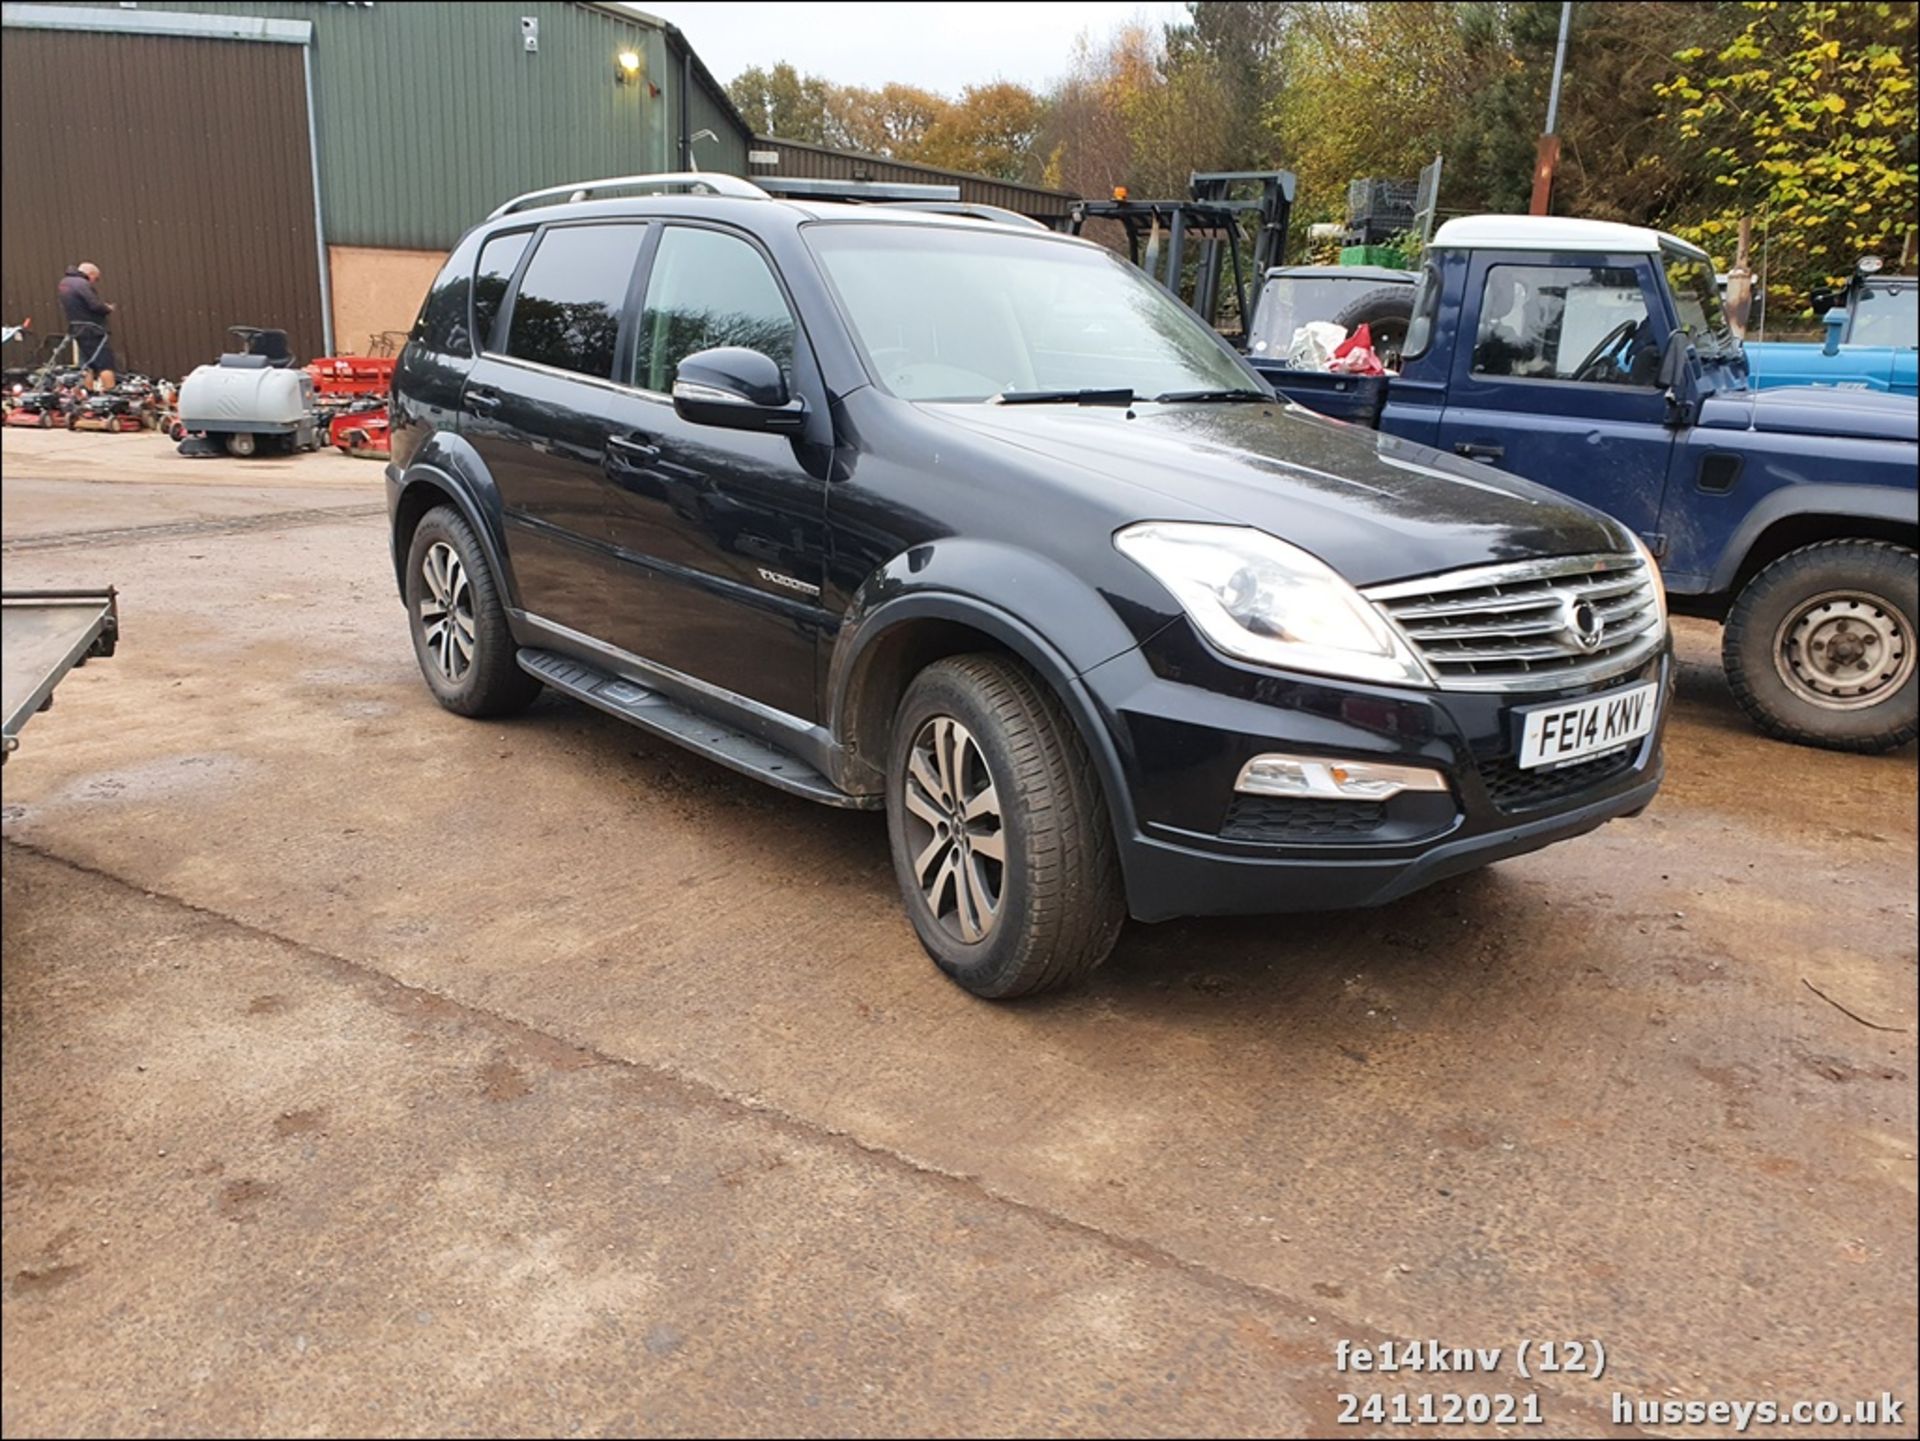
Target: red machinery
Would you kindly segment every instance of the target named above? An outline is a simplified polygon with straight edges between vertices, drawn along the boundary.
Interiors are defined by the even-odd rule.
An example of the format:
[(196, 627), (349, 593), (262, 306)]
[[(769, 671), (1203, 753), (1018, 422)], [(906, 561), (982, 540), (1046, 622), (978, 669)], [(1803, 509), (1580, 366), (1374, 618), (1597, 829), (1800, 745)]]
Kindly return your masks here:
[(306, 367), (314, 382), (316, 409), (327, 425), (329, 443), (349, 456), (385, 458), (389, 453), (387, 400), (395, 362), (391, 357), (343, 355), (316, 358)]
[(329, 423), (329, 443), (350, 457), (385, 458), (390, 454), (388, 409), (385, 400), (376, 400), (335, 415)]

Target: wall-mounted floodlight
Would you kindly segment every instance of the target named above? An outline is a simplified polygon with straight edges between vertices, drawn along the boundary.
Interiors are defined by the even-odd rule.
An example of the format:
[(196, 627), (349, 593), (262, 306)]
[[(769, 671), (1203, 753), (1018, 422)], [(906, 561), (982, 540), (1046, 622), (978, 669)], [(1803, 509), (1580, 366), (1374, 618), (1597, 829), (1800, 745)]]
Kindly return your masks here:
[(639, 78), (643, 64), (641, 55), (635, 50), (623, 50), (616, 55), (616, 82), (622, 84), (634, 83)]

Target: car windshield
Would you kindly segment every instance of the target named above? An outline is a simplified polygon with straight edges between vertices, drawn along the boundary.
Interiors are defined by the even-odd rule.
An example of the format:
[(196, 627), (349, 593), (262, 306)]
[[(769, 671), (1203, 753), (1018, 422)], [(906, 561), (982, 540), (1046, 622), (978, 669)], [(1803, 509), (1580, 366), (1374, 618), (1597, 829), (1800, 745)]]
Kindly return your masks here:
[(1173, 393), (1260, 392), (1260, 384), (1212, 331), (1136, 268), (1095, 245), (972, 228), (861, 222), (816, 224), (807, 228), (808, 243), (818, 255), (871, 371), (889, 393), (914, 401), (981, 402), (1002, 397), (1092, 394), (1129, 391), (1142, 399)]
[(1331, 321), (1351, 303), (1374, 290), (1394, 283), (1379, 276), (1275, 275), (1267, 279), (1258, 299), (1249, 343), (1252, 353), (1286, 356), (1297, 328), (1312, 321)]
[(1911, 283), (1897, 287), (1867, 281), (1859, 285), (1855, 296), (1848, 340), (1850, 344), (1908, 349), (1920, 346), (1920, 290)]
[(1725, 317), (1717, 278), (1709, 261), (1694, 253), (1663, 245), (1662, 257), (1666, 275), (1682, 328), (1689, 334), (1694, 350), (1704, 359), (1729, 358), (1739, 353), (1740, 346)]

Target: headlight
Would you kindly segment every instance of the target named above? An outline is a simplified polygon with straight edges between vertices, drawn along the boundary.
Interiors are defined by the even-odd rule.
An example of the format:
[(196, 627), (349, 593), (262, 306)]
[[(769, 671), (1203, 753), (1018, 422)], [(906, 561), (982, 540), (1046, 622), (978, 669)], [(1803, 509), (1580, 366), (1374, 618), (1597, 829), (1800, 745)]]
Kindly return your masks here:
[(1142, 522), (1116, 533), (1115, 546), (1167, 588), (1209, 641), (1232, 656), (1264, 664), (1334, 676), (1428, 686), (1432, 681), (1394, 627), (1353, 587), (1315, 557), (1264, 532), (1246, 527), (1198, 523)]
[(1666, 627), (1668, 620), (1668, 610), (1662, 573), (1652, 552), (1637, 533), (1629, 531), (1629, 535), (1653, 582), (1657, 609), (1662, 628)]

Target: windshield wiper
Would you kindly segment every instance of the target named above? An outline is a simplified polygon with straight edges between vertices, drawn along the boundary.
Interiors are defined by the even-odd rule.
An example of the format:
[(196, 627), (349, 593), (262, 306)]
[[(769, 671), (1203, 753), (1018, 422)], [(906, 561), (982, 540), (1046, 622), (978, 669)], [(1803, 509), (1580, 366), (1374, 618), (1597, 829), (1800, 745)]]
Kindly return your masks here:
[(991, 403), (1006, 405), (1025, 404), (1076, 404), (1084, 406), (1128, 406), (1134, 403), (1136, 393), (1128, 388), (1109, 389), (1082, 389), (1040, 390), (1024, 392), (1004, 392), (992, 398)]
[(1166, 392), (1152, 397), (1154, 403), (1198, 402), (1203, 403), (1265, 402), (1271, 402), (1276, 398), (1269, 392), (1245, 389), (1215, 389)]

